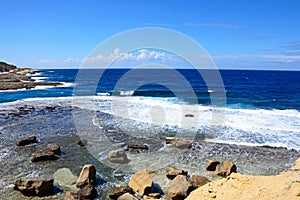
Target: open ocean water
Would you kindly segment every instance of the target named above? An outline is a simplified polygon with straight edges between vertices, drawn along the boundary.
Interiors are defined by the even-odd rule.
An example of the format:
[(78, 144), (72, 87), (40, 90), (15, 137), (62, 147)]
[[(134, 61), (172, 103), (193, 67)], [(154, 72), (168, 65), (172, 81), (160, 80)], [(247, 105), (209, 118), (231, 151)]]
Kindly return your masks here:
[[(224, 87), (213, 80), (207, 85), (197, 70), (179, 69), (175, 74), (169, 74), (168, 70), (156, 69), (141, 69), (130, 75), (130, 69), (109, 69), (103, 72), (99, 80), (99, 70), (84, 70), (79, 73), (86, 75), (83, 80), (77, 78), (78, 70), (74, 69), (51, 69), (32, 76), (38, 81), (52, 81), (65, 83), (59, 87), (42, 87), (30, 90), (10, 91), (0, 91), (0, 98), (0, 148), (0, 159), (4, 167), (0, 170), (0, 174), (6, 174), (0, 181), (0, 186), (4, 188), (3, 196), (10, 196), (11, 180), (16, 176), (32, 176), (53, 174), (59, 167), (70, 167), (77, 175), (81, 169), (77, 166), (90, 162), (102, 161), (96, 164), (99, 177), (104, 178), (98, 189), (99, 196), (103, 194), (102, 189), (118, 183), (126, 182), (131, 173), (142, 168), (153, 168), (171, 164), (188, 170), (192, 173), (207, 175), (203, 169), (208, 159), (232, 160), (237, 164), (239, 172), (260, 175), (267, 175), (276, 174), (283, 170), (288, 169), (300, 155), (300, 71), (266, 71), (224, 70), (220, 71)], [(34, 134), (38, 136), (40, 145), (44, 145), (48, 141), (59, 143), (66, 154), (56, 162), (55, 167), (49, 163), (34, 165), (14, 146), (16, 139)], [(106, 163), (106, 155), (111, 150), (123, 147), (130, 142), (141, 142), (149, 144), (153, 154), (129, 154), (129, 159), (135, 164), (130, 166), (131, 171), (126, 170), (120, 171)], [(194, 141), (191, 149), (175, 158), (170, 155), (177, 154), (162, 142), (165, 136), (179, 136), (183, 138), (188, 135), (192, 135)], [(87, 148), (90, 153), (75, 148), (79, 134), (80, 138), (88, 137), (91, 148)], [(211, 118), (215, 109), (223, 110), (222, 123), (218, 125), (211, 124)], [(27, 114), (23, 116), (14, 117), (11, 113), (16, 112), (24, 105), (35, 108)], [(182, 81), (178, 79), (176, 73), (182, 76), (191, 89), (187, 91)], [(162, 185), (169, 185), (157, 177), (153, 179)], [(210, 101), (213, 95), (222, 103)], [(26, 152), (32, 153), (32, 149), (25, 149)], [(195, 117), (185, 117), (186, 113)], [(104, 140), (99, 136), (106, 136)]]

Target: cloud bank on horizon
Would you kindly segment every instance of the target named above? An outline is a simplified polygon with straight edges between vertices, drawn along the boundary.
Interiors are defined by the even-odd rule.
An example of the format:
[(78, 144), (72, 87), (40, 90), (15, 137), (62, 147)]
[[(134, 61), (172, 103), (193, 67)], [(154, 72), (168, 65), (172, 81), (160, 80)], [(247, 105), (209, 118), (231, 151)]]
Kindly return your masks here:
[(300, 5), (300, 1), (296, 0), (285, 1), (275, 0), (267, 0), (263, 1), (255, 0), (250, 2), (242, 1), (224, 1), (204, 2), (195, 0), (187, 1), (173, 1), (169, 0), (161, 1), (145, 1), (131, 0), (130, 4), (121, 0), (113, 2), (91, 0), (87, 1), (40, 1), (31, 0), (24, 2), (14, 0), (0, 2), (2, 10), (0, 14), (0, 25), (4, 31), (0, 32), (0, 59), (23, 67), (50, 68), (78, 68), (83, 61), (94, 63), (100, 62), (108, 63), (117, 58), (119, 67), (125, 67), (151, 61), (166, 64), (171, 63), (185, 69), (184, 63), (171, 54), (157, 50), (141, 49), (135, 52), (123, 52), (117, 48), (109, 55), (101, 55), (91, 58), (87, 58), (88, 53), (100, 43), (113, 35), (126, 30), (144, 27), (160, 27), (173, 29), (187, 35), (203, 46), (220, 69), (257, 69), (268, 70), (272, 69), (287, 70), (300, 70), (300, 13), (298, 9)]

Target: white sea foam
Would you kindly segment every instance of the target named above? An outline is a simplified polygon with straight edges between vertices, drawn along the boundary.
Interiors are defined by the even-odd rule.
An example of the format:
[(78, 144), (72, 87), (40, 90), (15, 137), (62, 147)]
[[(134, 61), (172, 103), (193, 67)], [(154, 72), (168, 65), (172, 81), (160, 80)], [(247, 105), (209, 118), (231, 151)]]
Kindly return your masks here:
[(120, 91), (120, 96), (130, 96), (134, 94), (134, 91)]
[[(14, 104), (24, 104), (47, 105), (51, 104), (58, 105), (74, 105), (78, 107), (96, 111), (96, 110), (124, 118), (134, 119), (137, 126), (141, 126), (140, 122), (144, 122), (143, 126), (148, 124), (152, 124), (165, 127), (186, 129), (192, 131), (197, 131), (205, 135), (207, 130), (214, 130), (212, 122), (213, 112), (216, 108), (210, 106), (196, 105), (186, 105), (175, 98), (160, 98), (125, 96), (121, 97), (113, 96), (86, 96), (82, 97), (40, 98), (21, 100), (11, 103), (5, 103), (1, 104), (0, 108)], [(253, 109), (241, 109), (225, 108), (225, 115), (220, 127), (217, 131), (213, 138), (206, 139), (209, 141), (236, 144), (242, 144), (250, 146), (259, 146), (266, 145), (276, 147), (285, 147), (300, 150), (300, 113), (296, 110), (275, 110)], [(185, 117), (186, 114), (191, 114), (195, 117)]]

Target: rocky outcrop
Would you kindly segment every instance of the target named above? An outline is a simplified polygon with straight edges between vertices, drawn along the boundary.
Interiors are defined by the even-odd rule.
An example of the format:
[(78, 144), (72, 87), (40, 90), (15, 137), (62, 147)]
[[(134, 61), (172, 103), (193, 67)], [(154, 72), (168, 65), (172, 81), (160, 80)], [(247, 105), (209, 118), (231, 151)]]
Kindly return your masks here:
[(236, 166), (233, 162), (229, 161), (225, 161), (217, 165), (215, 172), (215, 174), (220, 176), (225, 177), (229, 176), (232, 172), (236, 172)]
[(126, 193), (124, 194), (117, 199), (118, 200), (140, 200), (138, 198), (129, 193)]
[(12, 70), (15, 70), (17, 67), (14, 65), (10, 64), (0, 61), (0, 72), (8, 72)]
[(220, 164), (220, 162), (216, 160), (208, 160), (207, 164), (206, 165), (206, 170), (209, 171), (215, 171), (218, 164)]
[(126, 193), (134, 194), (134, 192), (132, 188), (128, 186), (123, 185), (119, 185), (113, 188), (110, 188), (108, 191), (108, 196), (112, 199), (118, 199), (118, 197), (119, 197)]
[(143, 195), (144, 194), (149, 191), (151, 190), (153, 182), (149, 174), (146, 170), (141, 170), (143, 171), (136, 172), (131, 178), (131, 179), (129, 183), (129, 187), (130, 187), (135, 191)]
[(166, 177), (172, 180), (178, 175), (185, 175), (185, 177), (188, 173), (187, 171), (173, 167), (167, 167), (166, 170)]
[(48, 180), (39, 178), (26, 178), (22, 179), (18, 179), (14, 181), (14, 185), (15, 185), (14, 189), (19, 191), (26, 196), (37, 196), (41, 197), (53, 195), (53, 179)]
[(168, 190), (168, 195), (170, 199), (175, 200), (182, 200), (186, 198), (192, 190), (192, 185), (189, 181), (187, 177), (183, 175), (177, 175), (172, 181)]
[(21, 140), (16, 141), (16, 145), (19, 146), (23, 146), (28, 145), (34, 143), (36, 143), (36, 136), (30, 136), (32, 137), (28, 137), (20, 139)]
[(193, 175), (191, 179), (190, 180), (190, 181), (194, 188), (197, 188), (202, 186), (210, 182), (208, 178), (204, 176), (197, 175)]
[(124, 150), (120, 149), (120, 150), (111, 151), (108, 155), (108, 159), (111, 163), (124, 164), (128, 163), (129, 161), (126, 154)]
[(47, 148), (45, 148), (40, 150), (39, 150), (33, 153), (31, 157), (31, 161), (34, 162), (44, 161), (49, 160), (54, 160), (58, 158), (56, 157), (54, 152)]

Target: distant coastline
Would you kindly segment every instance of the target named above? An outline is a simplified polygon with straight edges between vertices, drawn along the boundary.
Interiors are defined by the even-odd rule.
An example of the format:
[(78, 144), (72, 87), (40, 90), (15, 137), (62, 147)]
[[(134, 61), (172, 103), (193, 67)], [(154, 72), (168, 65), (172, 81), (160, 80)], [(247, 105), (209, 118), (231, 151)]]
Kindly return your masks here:
[(5, 63), (6, 62), (0, 62), (0, 90), (9, 90), (28, 89), (32, 89), (36, 87), (37, 86), (57, 86), (62, 85), (62, 83), (56, 82), (38, 82), (35, 80), (31, 78), (31, 75), (41, 72), (40, 70), (36, 70), (31, 68), (19, 68), (13, 65)]

